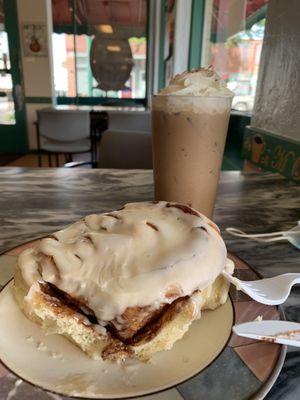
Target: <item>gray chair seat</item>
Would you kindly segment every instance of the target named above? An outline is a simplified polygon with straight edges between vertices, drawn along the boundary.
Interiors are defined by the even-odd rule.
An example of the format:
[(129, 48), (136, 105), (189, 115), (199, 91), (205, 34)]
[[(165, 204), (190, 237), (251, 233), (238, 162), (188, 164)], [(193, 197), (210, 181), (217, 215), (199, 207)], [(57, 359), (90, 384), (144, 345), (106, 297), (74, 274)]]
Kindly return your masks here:
[(126, 111), (120, 112), (122, 111), (108, 111), (109, 120), (109, 124), (108, 129), (113, 130), (121, 130), (142, 132), (151, 131), (151, 111), (140, 111), (136, 112)]
[(58, 153), (77, 153), (86, 152), (90, 151), (91, 147), (91, 143), (89, 139), (82, 139), (84, 140), (80, 140), (72, 142), (67, 142), (50, 140), (46, 140), (41, 143), (41, 148), (46, 151)]
[(101, 168), (139, 169), (152, 169), (152, 140), (151, 131), (140, 131), (114, 130), (108, 129), (102, 133), (102, 137), (99, 150), (100, 155), (98, 165)]

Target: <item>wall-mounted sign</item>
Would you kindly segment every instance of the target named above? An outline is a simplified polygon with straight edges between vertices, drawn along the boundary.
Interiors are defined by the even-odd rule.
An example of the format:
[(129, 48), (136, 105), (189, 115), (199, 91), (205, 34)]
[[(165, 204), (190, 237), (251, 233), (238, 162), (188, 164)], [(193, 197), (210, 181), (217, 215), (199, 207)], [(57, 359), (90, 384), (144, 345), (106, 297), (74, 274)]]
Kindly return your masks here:
[(22, 28), (23, 50), (25, 57), (48, 57), (47, 29), (46, 24), (40, 23), (23, 23)]
[(266, 170), (279, 173), (299, 183), (300, 183), (300, 143), (282, 136), (278, 136), (258, 129), (257, 128), (247, 127), (244, 135), (243, 152), (243, 156), (248, 160)]

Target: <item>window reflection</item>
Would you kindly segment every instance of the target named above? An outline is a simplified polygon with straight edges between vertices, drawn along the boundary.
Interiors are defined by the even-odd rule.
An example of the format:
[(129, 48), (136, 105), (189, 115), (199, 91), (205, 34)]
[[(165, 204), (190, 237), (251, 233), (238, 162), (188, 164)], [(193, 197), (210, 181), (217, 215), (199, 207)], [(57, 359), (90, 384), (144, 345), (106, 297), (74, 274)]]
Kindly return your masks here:
[(67, 7), (65, 0), (52, 0), (54, 34), (53, 39), (54, 71), (56, 96), (73, 97), (96, 97), (144, 99), (146, 95), (146, 68), (147, 46), (146, 28), (147, 24), (147, 0), (110, 1), (94, 0), (78, 0), (71, 2), (72, 7)]
[(213, 65), (223, 79), (227, 81), (227, 85), (235, 94), (232, 107), (237, 110), (249, 112), (253, 109), (258, 73), (259, 64), (264, 34), (266, 6), (267, 0), (243, 0), (239, 1), (231, 0), (215, 0), (213, 4), (213, 10), (211, 26), (210, 53), (210, 58), (209, 63)]
[(16, 123), (15, 116), (15, 109), (13, 95), (13, 85), (11, 73), (11, 68), (9, 51), (8, 38), (4, 23), (4, 15), (3, 0), (0, 0), (0, 124), (12, 125)]

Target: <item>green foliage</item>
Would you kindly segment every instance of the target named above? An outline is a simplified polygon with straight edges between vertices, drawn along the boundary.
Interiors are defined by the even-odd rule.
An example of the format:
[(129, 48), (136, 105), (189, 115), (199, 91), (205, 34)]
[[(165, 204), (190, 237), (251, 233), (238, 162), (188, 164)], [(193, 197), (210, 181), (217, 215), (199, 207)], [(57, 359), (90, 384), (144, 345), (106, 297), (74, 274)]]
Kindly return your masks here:
[(130, 43), (134, 44), (132, 43), (137, 44), (141, 44), (146, 43), (146, 37), (131, 37), (130, 39), (129, 37), (129, 43), (132, 44)]
[(265, 18), (263, 18), (263, 19), (259, 21), (250, 28), (237, 33), (226, 40), (225, 45), (226, 48), (232, 48), (237, 47), (243, 42), (251, 40), (262, 40), (264, 34), (265, 22)]

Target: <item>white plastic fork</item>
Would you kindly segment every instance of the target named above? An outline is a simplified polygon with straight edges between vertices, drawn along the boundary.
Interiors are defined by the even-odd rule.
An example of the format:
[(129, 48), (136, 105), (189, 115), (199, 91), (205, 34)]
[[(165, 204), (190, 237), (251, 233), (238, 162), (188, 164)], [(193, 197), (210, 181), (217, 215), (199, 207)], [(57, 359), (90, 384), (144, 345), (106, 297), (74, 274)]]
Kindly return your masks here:
[(292, 286), (300, 282), (300, 273), (288, 273), (276, 276), (271, 278), (267, 278), (259, 280), (249, 281), (243, 281), (223, 271), (223, 276), (230, 282), (235, 285), (238, 290), (241, 290), (257, 302), (268, 305), (278, 305), (284, 303), (288, 297), (290, 293)]

